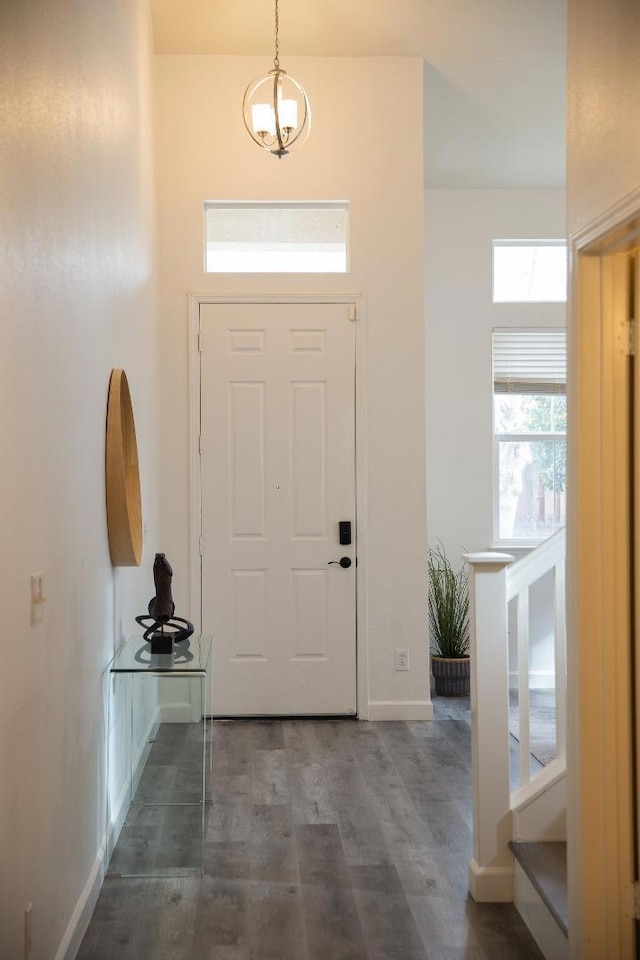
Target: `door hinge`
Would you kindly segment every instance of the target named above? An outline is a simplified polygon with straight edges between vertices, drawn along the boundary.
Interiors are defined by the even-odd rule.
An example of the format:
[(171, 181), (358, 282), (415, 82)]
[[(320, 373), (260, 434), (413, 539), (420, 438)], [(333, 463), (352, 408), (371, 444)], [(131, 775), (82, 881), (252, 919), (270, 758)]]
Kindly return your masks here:
[(202, 454), (204, 446), (203, 435), (199, 435), (199, 453)]
[(199, 353), (202, 353), (202, 331), (198, 331), (197, 338), (197, 348)]
[(639, 921), (640, 918), (640, 882), (636, 881), (634, 884), (634, 918)]
[(200, 536), (199, 541), (199, 550), (200, 556), (203, 556), (204, 544), (203, 538), (204, 537)]
[(349, 321), (358, 321), (358, 311), (357, 304), (349, 304)]
[(636, 352), (637, 330), (637, 324), (635, 319), (631, 318), (628, 322), (624, 323), (624, 331), (622, 341), (622, 351), (625, 356), (635, 356)]

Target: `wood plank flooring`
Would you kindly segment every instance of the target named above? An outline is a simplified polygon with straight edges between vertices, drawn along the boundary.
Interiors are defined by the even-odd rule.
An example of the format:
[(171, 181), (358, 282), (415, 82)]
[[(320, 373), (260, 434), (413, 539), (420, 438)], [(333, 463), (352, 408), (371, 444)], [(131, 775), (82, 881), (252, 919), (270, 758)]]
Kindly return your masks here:
[[(475, 904), (467, 893), (467, 869), (471, 851), (470, 727), (459, 705), (439, 700), (431, 723), (366, 723), (355, 721), (292, 721), (215, 723), (210, 728), (213, 750), (213, 796), (207, 816), (204, 875), (161, 879), (107, 878), (77, 960), (284, 960), (541, 960), (542, 956), (512, 905)], [(165, 748), (156, 763), (169, 768), (185, 762)], [(116, 855), (127, 859), (126, 845), (135, 841), (124, 830)], [(153, 773), (160, 782), (173, 782), (171, 769)], [(173, 836), (180, 836), (179, 826), (173, 825)]]

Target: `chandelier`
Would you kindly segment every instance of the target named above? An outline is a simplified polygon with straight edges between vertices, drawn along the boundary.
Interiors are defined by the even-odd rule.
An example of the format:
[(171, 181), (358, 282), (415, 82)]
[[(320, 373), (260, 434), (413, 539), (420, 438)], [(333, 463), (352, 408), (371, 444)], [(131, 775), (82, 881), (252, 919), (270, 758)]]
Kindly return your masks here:
[(280, 66), (279, 53), (279, 0), (275, 0), (275, 46), (274, 67), (268, 74), (250, 83), (244, 94), (243, 107), (244, 125), (254, 142), (280, 159), (305, 141), (310, 130), (311, 114), (309, 103), (303, 87)]

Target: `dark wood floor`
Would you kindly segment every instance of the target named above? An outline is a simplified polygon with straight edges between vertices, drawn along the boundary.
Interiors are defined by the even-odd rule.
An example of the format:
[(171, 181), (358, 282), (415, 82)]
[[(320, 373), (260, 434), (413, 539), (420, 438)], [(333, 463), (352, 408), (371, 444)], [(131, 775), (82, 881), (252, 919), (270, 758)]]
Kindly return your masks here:
[[(211, 728), (214, 756), (213, 800), (207, 818), (204, 875), (165, 879), (107, 878), (77, 960), (352, 960), (539, 960), (542, 956), (512, 905), (476, 905), (467, 893), (467, 868), (470, 855), (470, 731), (463, 704), (436, 701), (436, 719), (430, 723), (363, 723), (356, 721), (299, 721), (216, 723)], [(186, 762), (165, 746), (155, 759), (151, 755), (152, 775), (171, 790), (186, 776), (175, 766)], [(117, 854), (125, 864), (140, 837), (134, 822), (124, 830)], [(193, 731), (177, 730), (166, 739), (194, 741)], [(181, 832), (173, 822), (173, 838)]]

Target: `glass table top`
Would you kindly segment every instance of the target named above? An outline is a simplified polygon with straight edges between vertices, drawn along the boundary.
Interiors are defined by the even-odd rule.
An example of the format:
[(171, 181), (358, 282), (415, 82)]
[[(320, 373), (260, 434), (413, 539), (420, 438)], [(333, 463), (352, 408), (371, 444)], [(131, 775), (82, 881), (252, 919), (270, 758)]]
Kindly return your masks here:
[(195, 634), (183, 642), (175, 644), (172, 652), (164, 654), (152, 654), (150, 645), (144, 641), (141, 635), (130, 637), (115, 656), (109, 668), (111, 673), (128, 673), (139, 672), (160, 675), (177, 674), (186, 676), (193, 675), (202, 675), (206, 672), (210, 656), (211, 636), (196, 636)]

